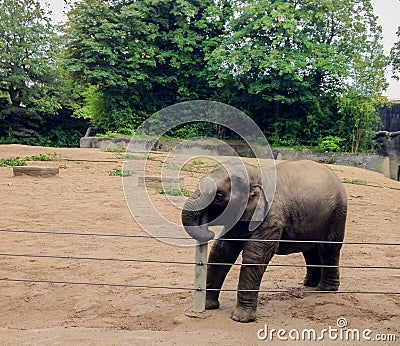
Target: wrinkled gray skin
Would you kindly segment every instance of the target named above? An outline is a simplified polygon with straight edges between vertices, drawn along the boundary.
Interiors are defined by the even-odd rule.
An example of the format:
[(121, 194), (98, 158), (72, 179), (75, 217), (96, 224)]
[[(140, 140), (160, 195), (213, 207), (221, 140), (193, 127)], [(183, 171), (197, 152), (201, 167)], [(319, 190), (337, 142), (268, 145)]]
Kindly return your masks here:
[[(228, 263), (228, 265), (208, 265), (207, 274), (207, 289), (218, 289), (214, 291), (207, 291), (206, 300), (206, 309), (219, 309), (219, 291), (231, 266), (242, 251), (242, 263), (238, 286), (238, 290), (258, 290), (265, 270), (274, 254), (284, 255), (302, 251), (307, 265), (317, 265), (338, 266), (341, 244), (258, 242), (246, 241), (255, 239), (333, 241), (342, 242), (344, 237), (347, 209), (347, 197), (342, 184), (328, 168), (315, 162), (303, 160), (304, 161), (287, 161), (276, 165), (276, 191), (273, 201), (268, 201), (264, 192), (268, 187), (262, 187), (258, 168), (246, 165), (249, 181), (233, 174), (230, 179), (226, 170), (220, 165), (199, 182), (199, 187), (186, 202), (182, 212), (182, 222), (187, 232), (194, 238), (204, 242), (213, 238), (214, 233), (200, 226), (207, 218), (211, 224), (224, 224), (230, 230), (213, 243), (209, 257), (209, 263)], [(322, 291), (336, 291), (339, 286), (339, 268), (322, 268), (318, 267), (307, 267), (304, 285), (314, 287)], [(258, 297), (258, 292), (239, 292), (237, 296), (237, 304), (231, 315), (233, 320), (243, 322), (255, 321)], [(229, 199), (247, 201), (246, 208), (235, 224), (229, 224), (229, 220), (236, 219), (231, 215), (224, 219), (212, 222), (225, 210)], [(270, 208), (267, 216), (261, 215), (263, 220), (253, 231), (250, 222), (255, 213), (260, 213), (260, 205), (266, 211)], [(231, 196), (232, 184), (240, 185), (234, 196)], [(246, 266), (246, 264), (265, 264), (265, 266)], [(231, 241), (224, 239), (243, 239), (243, 241)], [(243, 176), (243, 170), (238, 170)]]

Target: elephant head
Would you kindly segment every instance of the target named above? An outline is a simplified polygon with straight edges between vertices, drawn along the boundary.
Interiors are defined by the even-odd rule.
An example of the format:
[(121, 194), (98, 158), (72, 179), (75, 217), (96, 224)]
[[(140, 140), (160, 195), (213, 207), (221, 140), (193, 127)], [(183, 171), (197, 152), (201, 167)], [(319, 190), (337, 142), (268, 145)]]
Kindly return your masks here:
[(185, 203), (182, 212), (182, 223), (187, 233), (193, 238), (201, 242), (206, 242), (214, 238), (215, 234), (204, 225), (224, 225), (224, 232), (229, 231), (238, 221), (249, 222), (249, 231), (255, 230), (262, 222), (265, 218), (268, 210), (268, 202), (262, 186), (261, 175), (260, 170), (256, 167), (246, 164), (239, 160), (234, 161), (222, 164), (200, 179), (197, 189)]

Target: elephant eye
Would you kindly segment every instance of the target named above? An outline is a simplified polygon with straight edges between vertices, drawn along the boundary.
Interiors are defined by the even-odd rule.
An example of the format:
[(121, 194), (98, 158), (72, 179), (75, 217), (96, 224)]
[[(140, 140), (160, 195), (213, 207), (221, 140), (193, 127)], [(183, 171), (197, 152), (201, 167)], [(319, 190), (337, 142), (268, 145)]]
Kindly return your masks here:
[(224, 200), (225, 196), (223, 192), (219, 191), (218, 190), (215, 197), (215, 201), (220, 202)]

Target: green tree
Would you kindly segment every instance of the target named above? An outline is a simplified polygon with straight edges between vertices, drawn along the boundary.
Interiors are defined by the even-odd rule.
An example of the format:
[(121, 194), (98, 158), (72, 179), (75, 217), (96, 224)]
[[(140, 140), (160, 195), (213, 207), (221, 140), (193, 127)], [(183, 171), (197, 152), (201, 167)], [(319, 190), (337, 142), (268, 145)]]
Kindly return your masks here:
[(351, 145), (351, 152), (356, 153), (362, 149), (363, 150), (373, 148), (372, 138), (374, 138), (381, 122), (380, 118), (378, 114), (378, 109), (385, 105), (387, 102), (386, 98), (379, 96), (366, 96), (362, 94), (355, 88), (351, 88), (347, 91), (346, 95), (341, 98), (340, 103), (339, 113), (343, 115), (342, 119), (339, 121), (340, 125), (339, 134), (343, 137), (348, 139), (348, 141)]
[(378, 110), (386, 104), (387, 100), (381, 96), (383, 92), (387, 88), (388, 84), (385, 77), (385, 70), (390, 60), (383, 54), (382, 35), (382, 29), (377, 23), (377, 18), (373, 13), (371, 2), (367, 0), (360, 9), (362, 15), (357, 14), (356, 18), (360, 25), (359, 30), (362, 29), (358, 37), (352, 38), (357, 49), (348, 52), (352, 58), (347, 81), (339, 102), (340, 107), (339, 112), (343, 117), (339, 123), (342, 125), (339, 129), (343, 137), (348, 138), (351, 143), (351, 150), (353, 153), (373, 147), (372, 140), (381, 123)]
[[(393, 76), (396, 80), (400, 80), (400, 40), (396, 42), (395, 42), (392, 48), (391, 49), (390, 55), (391, 65), (392, 63)], [(400, 38), (400, 27), (399, 25), (396, 35)]]
[(380, 102), (378, 97), (385, 86), (383, 71), (387, 62), (381, 46), (381, 30), (376, 21), (370, 0), (238, 0), (143, 0), (139, 1), (119, 0), (82, 0), (72, 7), (66, 29), (66, 46), (64, 61), (67, 70), (78, 84), (78, 100), (75, 106), (76, 114), (89, 116), (95, 124), (106, 130), (131, 130), (150, 114), (176, 102), (194, 99), (211, 99), (229, 103), (250, 115), (277, 144), (318, 144), (324, 137), (338, 135), (342, 138), (359, 143), (352, 148), (357, 150), (368, 142), (366, 135), (375, 124), (376, 115), (353, 110), (373, 107)]
[(351, 88), (364, 97), (373, 96), (382, 91), (385, 82), (383, 71), (386, 63), (380, 43), (381, 32), (373, 12), (370, 0), (302, 0), (248, 0), (235, 7), (235, 13), (226, 24), (226, 31), (221, 45), (212, 52), (208, 58), (210, 71), (216, 71), (212, 84), (223, 89), (228, 84), (235, 83), (235, 87), (247, 96), (246, 105), (248, 111), (267, 132), (274, 135), (276, 141), (291, 144), (298, 142), (316, 143), (319, 138), (328, 135), (333, 135), (339, 131), (338, 124), (341, 116), (346, 117), (351, 115), (338, 112), (341, 97)]
[(1, 0), (0, 5), (0, 92), (6, 100), (0, 110), (0, 117), (2, 124), (0, 131), (0, 137), (19, 138), (28, 138), (34, 134), (46, 115), (55, 114), (61, 107), (62, 101), (61, 85), (63, 80), (57, 63), (57, 59), (60, 49), (59, 37), (55, 27), (51, 24), (48, 12), (40, 7), (39, 0)]
[[(212, 45), (211, 40), (214, 35), (212, 28), (214, 24), (206, 15), (208, 7), (214, 3), (210, 0), (204, 1), (163, 1), (159, 0), (125, 1), (83, 0), (75, 5), (68, 14), (69, 19), (66, 28), (67, 45), (64, 59), (66, 68), (74, 79), (90, 90), (91, 98), (83, 97), (81, 105), (95, 124), (107, 130), (128, 130), (137, 126), (145, 117), (166, 106), (185, 100), (210, 97), (205, 68), (204, 55)], [(93, 105), (102, 103), (102, 110), (95, 107), (87, 107), (87, 101)]]

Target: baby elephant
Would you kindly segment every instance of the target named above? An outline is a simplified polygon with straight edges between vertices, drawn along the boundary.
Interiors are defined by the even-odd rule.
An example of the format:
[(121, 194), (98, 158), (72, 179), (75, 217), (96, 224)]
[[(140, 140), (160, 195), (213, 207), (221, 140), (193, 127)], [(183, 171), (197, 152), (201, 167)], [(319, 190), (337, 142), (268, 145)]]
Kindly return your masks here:
[[(260, 168), (247, 164), (229, 163), (220, 165), (201, 179), (197, 189), (186, 202), (182, 211), (182, 222), (189, 235), (202, 242), (210, 241), (215, 234), (206, 227), (200, 227), (208, 221), (208, 225), (225, 225), (225, 233), (213, 243), (209, 257), (209, 263), (226, 263), (226, 265), (208, 265), (207, 274), (207, 286), (206, 309), (219, 309), (219, 291), (231, 266), (242, 251), (242, 263), (238, 285), (237, 304), (232, 313), (232, 320), (243, 322), (255, 321), (259, 289), (264, 271), (274, 254), (284, 255), (302, 251), (307, 265), (314, 265), (307, 268), (304, 285), (318, 288), (322, 291), (337, 291), (339, 286), (339, 261), (341, 246), (344, 236), (347, 211), (347, 198), (343, 185), (327, 167), (312, 161), (302, 160), (300, 161), (286, 161), (276, 165), (276, 180), (271, 172), (260, 172)], [(279, 242), (279, 240), (293, 240), (301, 242)], [(268, 192), (274, 190), (276, 183), (275, 196)], [(228, 239), (242, 239), (237, 241)]]

